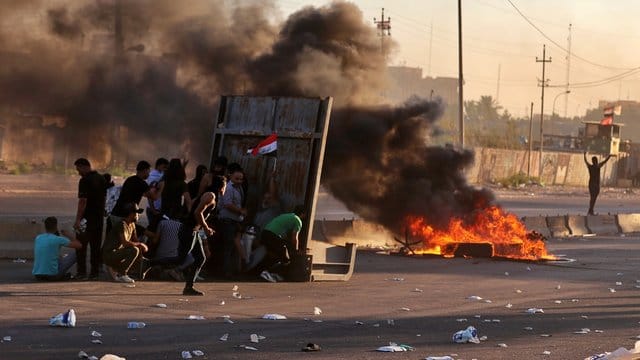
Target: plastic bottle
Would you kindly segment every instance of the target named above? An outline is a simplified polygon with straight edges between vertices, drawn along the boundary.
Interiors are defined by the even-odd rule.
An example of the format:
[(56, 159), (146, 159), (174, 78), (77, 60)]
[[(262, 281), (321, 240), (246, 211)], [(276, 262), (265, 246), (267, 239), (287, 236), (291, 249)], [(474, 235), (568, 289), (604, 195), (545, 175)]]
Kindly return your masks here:
[(138, 329), (143, 328), (147, 325), (143, 322), (130, 322), (127, 324), (127, 328), (130, 329)]

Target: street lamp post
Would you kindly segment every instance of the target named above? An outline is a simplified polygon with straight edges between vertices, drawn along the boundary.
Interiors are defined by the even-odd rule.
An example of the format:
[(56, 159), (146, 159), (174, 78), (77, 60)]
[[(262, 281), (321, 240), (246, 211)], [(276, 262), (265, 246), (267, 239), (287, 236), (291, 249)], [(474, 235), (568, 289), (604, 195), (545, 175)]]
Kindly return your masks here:
[(551, 122), (551, 131), (553, 131), (553, 122), (555, 114), (555, 107), (556, 101), (560, 95), (566, 95), (570, 93), (570, 90), (566, 90), (558, 94), (554, 97), (552, 109)]

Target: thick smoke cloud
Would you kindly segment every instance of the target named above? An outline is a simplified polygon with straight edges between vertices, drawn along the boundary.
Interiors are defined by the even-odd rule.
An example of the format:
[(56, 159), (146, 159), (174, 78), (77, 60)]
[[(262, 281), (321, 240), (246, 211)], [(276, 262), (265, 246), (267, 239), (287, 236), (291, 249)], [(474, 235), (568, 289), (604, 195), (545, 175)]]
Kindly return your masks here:
[(468, 185), (462, 170), (473, 163), (473, 153), (468, 150), (457, 150), (451, 147), (430, 147), (424, 142), (428, 135), (435, 131), (434, 123), (441, 116), (442, 108), (440, 103), (414, 99), (399, 107), (353, 107), (338, 109), (333, 114), (328, 139), (323, 177), (326, 186), (353, 211), (368, 220), (384, 225), (393, 231), (401, 231), (407, 215), (426, 216), (429, 223), (441, 228), (447, 225), (452, 216), (466, 220), (477, 209), (484, 208), (493, 201), (493, 196), (489, 191), (476, 189)]
[[(381, 52), (379, 38), (370, 21), (365, 21), (360, 10), (353, 4), (339, 1), (323, 7), (306, 7), (294, 13), (281, 24), (270, 21), (279, 14), (273, 3), (264, 0), (225, 8), (225, 1), (193, 0), (182, 2), (171, 0), (4, 0), (0, 7), (0, 112), (21, 112), (66, 118), (65, 129), (70, 154), (83, 155), (101, 145), (114, 151), (104, 160), (113, 162), (117, 153), (129, 153), (135, 148), (148, 159), (165, 154), (168, 145), (189, 145), (190, 154), (171, 154), (191, 157), (195, 161), (207, 159), (217, 99), (220, 94), (238, 94), (284, 96), (335, 97), (323, 178), (329, 189), (351, 209), (363, 217), (397, 230), (407, 214), (426, 214), (435, 224), (441, 224), (452, 215), (464, 216), (491, 199), (490, 195), (467, 186), (461, 171), (473, 161), (473, 155), (468, 151), (426, 146), (425, 141), (442, 109), (438, 103), (417, 100), (399, 108), (378, 106), (385, 80), (387, 54), (395, 48), (391, 41)], [(132, 143), (121, 141), (124, 126)]]

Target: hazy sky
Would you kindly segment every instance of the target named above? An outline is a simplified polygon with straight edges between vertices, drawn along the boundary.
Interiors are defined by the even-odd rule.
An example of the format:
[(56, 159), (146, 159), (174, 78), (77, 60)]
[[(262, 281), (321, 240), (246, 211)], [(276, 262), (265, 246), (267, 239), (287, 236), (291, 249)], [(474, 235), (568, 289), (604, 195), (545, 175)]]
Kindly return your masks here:
[[(546, 76), (551, 86), (566, 84), (569, 23), (572, 24), (571, 38), (570, 83), (581, 84), (571, 88), (567, 109), (569, 116), (583, 115), (587, 109), (597, 107), (599, 100), (638, 100), (640, 96), (640, 69), (628, 71), (640, 66), (637, 45), (640, 40), (640, 23), (637, 19), (640, 9), (640, 0), (510, 0), (549, 40), (525, 20), (507, 0), (462, 0), (463, 16), (463, 60), (465, 84), (464, 92), (465, 100), (477, 99), (482, 95), (491, 95), (514, 115), (527, 116), (529, 104), (534, 101), (534, 112), (540, 112), (540, 90), (536, 80), (541, 78), (541, 63), (536, 63), (536, 56), (541, 60), (543, 43), (547, 46), (547, 57), (552, 57), (552, 62), (547, 64)], [(392, 65), (403, 65), (423, 68), (423, 75), (457, 77), (457, 0), (353, 0), (361, 9), (365, 19), (373, 25), (373, 17), (380, 18), (381, 7), (385, 7), (385, 18), (391, 16), (391, 35), (400, 47), (390, 60)], [(555, 97), (556, 114), (564, 115), (564, 88), (548, 87), (545, 91), (545, 113), (550, 115)], [(321, 5), (331, 2), (324, 0), (275, 0), (285, 16), (307, 5)], [(613, 77), (613, 81), (603, 84), (599, 81)], [(619, 80), (615, 76), (624, 73), (630, 74)]]

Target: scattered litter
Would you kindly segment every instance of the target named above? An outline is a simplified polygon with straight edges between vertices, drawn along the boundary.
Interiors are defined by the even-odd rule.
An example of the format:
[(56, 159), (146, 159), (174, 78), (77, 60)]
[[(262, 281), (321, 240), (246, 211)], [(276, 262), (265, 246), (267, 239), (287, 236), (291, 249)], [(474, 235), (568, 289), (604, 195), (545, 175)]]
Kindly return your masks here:
[(621, 272), (619, 272), (615, 275), (620, 276), (625, 275)]
[(465, 343), (469, 342), (477, 344), (480, 342), (477, 335), (477, 331), (475, 327), (471, 326), (470, 326), (465, 329), (466, 330), (461, 330), (455, 333), (452, 337), (453, 342), (458, 343)]
[(571, 302), (575, 302), (573, 303), (578, 302), (579, 302), (579, 299), (571, 299)]
[(238, 285), (234, 285), (232, 288), (233, 293), (234, 292), (237, 292), (239, 288)]
[(146, 324), (143, 322), (128, 322), (127, 327), (129, 329), (138, 329), (146, 327)]
[(79, 351), (78, 356), (78, 358), (85, 359), (89, 357), (89, 356), (86, 352), (82, 351)]
[(608, 288), (609, 292), (614, 293), (617, 291), (613, 288), (609, 288), (609, 290)]
[(320, 315), (322, 314), (322, 310), (318, 307), (314, 307), (314, 315)]
[(301, 351), (308, 352), (320, 351), (321, 349), (321, 347), (317, 344), (312, 343), (308, 343), (306, 346), (301, 349)]
[(533, 327), (524, 327), (523, 329), (527, 331), (533, 331)]
[(160, 303), (153, 305), (158, 308), (167, 308), (167, 305), (163, 303)]
[(376, 351), (383, 352), (400, 352), (412, 351), (416, 350), (412, 347), (408, 345), (400, 344), (400, 345), (391, 342), (388, 346), (383, 346), (376, 349)]
[(551, 355), (551, 352), (547, 350), (546, 350), (542, 352), (542, 355)]
[(614, 351), (610, 353), (604, 353), (595, 355), (585, 358), (585, 360), (618, 360), (633, 359), (637, 359), (637, 354), (640, 354), (640, 341), (636, 341), (634, 348), (635, 349), (629, 350), (623, 347), (621, 347)]
[(500, 343), (496, 345), (499, 347), (506, 348), (508, 347), (508, 345), (504, 343)]
[(223, 317), (223, 319), (224, 323), (233, 324), (234, 324), (234, 321), (232, 320), (228, 317)]
[(484, 302), (487, 303), (492, 303), (492, 301), (488, 299), (485, 299)]
[(486, 335), (484, 336), (482, 336), (478, 339), (481, 341), (486, 341), (488, 338)]
[(504, 274), (505, 276), (509, 276), (510, 275), (509, 272), (505, 272)]
[(259, 343), (259, 339), (257, 334), (251, 334), (250, 337), (250, 341), (253, 343)]
[(404, 311), (408, 312), (412, 310), (411, 309), (406, 307), (399, 308), (401, 309), (399, 310)]
[(526, 310), (526, 313), (530, 314), (543, 313), (544, 313), (543, 309), (539, 308), (530, 308)]
[(192, 353), (193, 355), (198, 356), (204, 356), (204, 352), (200, 350), (193, 350)]
[(550, 337), (553, 335), (549, 334), (540, 334), (540, 337)]
[(187, 302), (189, 302), (189, 299), (179, 298), (178, 301)]
[(615, 283), (617, 286), (622, 286), (623, 284), (623, 283), (619, 281)]
[(221, 341), (227, 341), (229, 336), (229, 335), (230, 334), (226, 333), (218, 339)]
[(262, 316), (262, 319), (271, 320), (285, 320), (287, 319), (286, 316), (279, 314), (266, 314)]
[(474, 318), (481, 318), (481, 315), (477, 314), (478, 315), (474, 315)]
[(416, 288), (411, 291), (414, 292), (422, 293), (424, 290), (417, 288)]
[(593, 331), (595, 332), (593, 333), (603, 333), (604, 331), (599, 329), (597, 329)]
[(102, 335), (102, 334), (96, 331), (92, 331), (91, 334), (92, 337), (101, 337)]
[(489, 323), (491, 322), (491, 319), (484, 319), (484, 322)]
[(406, 279), (399, 277), (393, 277), (395, 278), (387, 279), (385, 280), (390, 281), (395, 281), (400, 282), (398, 281), (403, 281)]
[(473, 295), (471, 296), (470, 296), (466, 299), (471, 300), (483, 300), (483, 298), (479, 296)]
[(58, 314), (50, 318), (49, 323), (50, 326), (69, 327), (75, 327), (76, 323), (76, 317), (74, 309), (69, 309), (67, 312)]
[(458, 322), (466, 322), (468, 321), (467, 318), (459, 318), (455, 320)]
[(182, 351), (181, 355), (183, 359), (191, 359), (192, 357), (191, 353), (189, 352), (191, 351)]
[(242, 299), (242, 295), (238, 292), (233, 292), (232, 294), (233, 298), (240, 299)]
[(495, 323), (499, 323), (502, 321), (499, 319), (491, 319), (491, 322)]
[(532, 271), (532, 268), (528, 266), (526, 268), (527, 271)]
[(587, 334), (591, 332), (592, 331), (588, 328), (583, 328), (577, 331), (574, 331), (574, 334)]
[(244, 348), (245, 350), (258, 351), (258, 349), (254, 347), (250, 346), (242, 345), (237, 346), (240, 348)]
[(424, 359), (426, 360), (455, 360), (450, 356), (429, 356)]
[(319, 319), (312, 319), (311, 321), (315, 323), (320, 323), (324, 321), (320, 319)]
[(97, 344), (102, 344), (102, 341), (98, 339), (94, 339), (90, 341), (92, 342), (90, 343)]
[(126, 283), (121, 285), (123, 286), (121, 287), (134, 288), (137, 286), (134, 284)]
[(563, 302), (560, 300), (555, 300), (554, 303), (556, 304), (560, 304)]
[(26, 259), (21, 258), (17, 258), (13, 260), (13, 263), (26, 263)]
[(518, 293), (522, 293), (522, 290), (518, 289), (516, 289), (515, 292)]
[(394, 319), (387, 319), (387, 324), (391, 326), (394, 326), (395, 324), (395, 323)]
[(116, 355), (110, 354), (106, 354), (99, 359), (102, 360), (127, 360), (124, 358)]
[(504, 306), (507, 308), (511, 308), (514, 306), (510, 303), (509, 303)]
[(364, 323), (360, 321), (355, 321), (355, 325), (364, 325)]
[(371, 326), (375, 327), (380, 327), (380, 324), (378, 323), (376, 323)]
[(205, 317), (201, 315), (190, 315), (185, 319), (190, 320), (205, 320)]
[(556, 284), (556, 289), (559, 290), (561, 289), (561, 285), (559, 283), (557, 286)]
[(12, 341), (12, 337), (10, 336), (4, 336), (2, 340), (2, 342), (10, 342)]
[(225, 301), (223, 300), (218, 304), (221, 306), (225, 305)]

